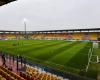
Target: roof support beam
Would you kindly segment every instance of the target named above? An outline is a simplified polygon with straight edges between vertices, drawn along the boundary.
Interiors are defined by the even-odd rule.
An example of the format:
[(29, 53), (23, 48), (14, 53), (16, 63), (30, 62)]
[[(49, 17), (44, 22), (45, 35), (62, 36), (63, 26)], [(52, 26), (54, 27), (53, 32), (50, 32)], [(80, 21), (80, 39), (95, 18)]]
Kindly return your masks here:
[(15, 0), (0, 0), (0, 6), (4, 5), (5, 4), (9, 3), (13, 1), (17, 1)]

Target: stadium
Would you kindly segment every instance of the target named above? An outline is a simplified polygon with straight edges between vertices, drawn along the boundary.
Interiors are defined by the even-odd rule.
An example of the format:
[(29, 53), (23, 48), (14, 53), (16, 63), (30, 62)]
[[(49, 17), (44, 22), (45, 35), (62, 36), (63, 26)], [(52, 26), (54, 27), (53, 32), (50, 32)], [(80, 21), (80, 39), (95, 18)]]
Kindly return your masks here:
[[(26, 30), (26, 26), (25, 24), (25, 29), (24, 31), (8, 30), (0, 30), (0, 80), (99, 80), (100, 74), (100, 28), (95, 28), (77, 29), (73, 29), (53, 30), (46, 30), (32, 31), (28, 31)], [(3, 5), (8, 3), (12, 0), (9, 1), (3, 0), (1, 2), (0, 0), (0, 5)]]

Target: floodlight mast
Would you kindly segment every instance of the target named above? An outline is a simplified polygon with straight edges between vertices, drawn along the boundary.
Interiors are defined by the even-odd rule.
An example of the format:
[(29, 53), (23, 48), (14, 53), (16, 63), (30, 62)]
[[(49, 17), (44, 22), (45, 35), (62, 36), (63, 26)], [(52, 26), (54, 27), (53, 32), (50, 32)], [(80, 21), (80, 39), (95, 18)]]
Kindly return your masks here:
[(25, 39), (27, 39), (26, 27), (26, 22), (24, 22), (25, 34)]
[(26, 25), (26, 21), (28, 20), (24, 19), (24, 35), (26, 40), (27, 38), (27, 34)]

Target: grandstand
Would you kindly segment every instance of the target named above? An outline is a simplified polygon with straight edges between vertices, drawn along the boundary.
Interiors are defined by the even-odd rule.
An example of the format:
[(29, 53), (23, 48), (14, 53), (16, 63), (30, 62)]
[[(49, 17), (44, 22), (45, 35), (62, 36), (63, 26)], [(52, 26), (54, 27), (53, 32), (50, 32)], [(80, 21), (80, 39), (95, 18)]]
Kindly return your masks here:
[[(84, 40), (88, 40), (95, 41), (99, 40), (100, 36), (100, 28), (94, 28), (90, 29), (76, 29), (62, 30), (55, 30), (41, 31), (27, 31), (28, 36), (27, 34), (27, 39), (40, 39), (55, 40), (80, 40), (78, 41)], [(8, 40), (21, 39), (25, 39), (25, 35), (26, 36), (24, 33), (26, 32), (22, 31), (0, 31), (0, 39), (6, 40), (4, 39)]]

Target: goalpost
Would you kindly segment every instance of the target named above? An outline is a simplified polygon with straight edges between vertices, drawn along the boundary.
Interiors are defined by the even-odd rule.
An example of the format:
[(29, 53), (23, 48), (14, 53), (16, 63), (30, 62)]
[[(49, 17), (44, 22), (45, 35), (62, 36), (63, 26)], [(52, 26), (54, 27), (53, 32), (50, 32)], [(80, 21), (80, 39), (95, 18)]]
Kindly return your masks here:
[(93, 42), (93, 48), (99, 48), (99, 46), (98, 42)]

